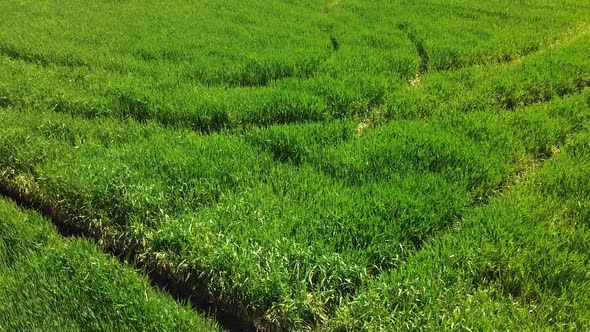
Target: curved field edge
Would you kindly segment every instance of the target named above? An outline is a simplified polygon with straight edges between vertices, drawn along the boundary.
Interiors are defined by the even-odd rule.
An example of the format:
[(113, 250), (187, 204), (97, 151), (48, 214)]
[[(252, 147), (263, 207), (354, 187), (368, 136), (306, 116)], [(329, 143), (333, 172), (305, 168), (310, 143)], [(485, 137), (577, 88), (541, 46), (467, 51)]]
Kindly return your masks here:
[(590, 325), (590, 315), (587, 310), (590, 305), (589, 245), (590, 241), (588, 189), (590, 185), (589, 159), (590, 133), (587, 128), (570, 138), (565, 146), (555, 151), (555, 155), (540, 166), (530, 170), (526, 177), (502, 195), (493, 199), (488, 205), (469, 212), (456, 227), (429, 241), (424, 247), (395, 270), (369, 282), (364, 289), (338, 309), (336, 315), (324, 328), (330, 331), (425, 330), (446, 330), (463, 329), (470, 330), (507, 329), (540, 330), (585, 329)]
[[(273, 307), (274, 304), (283, 306), (293, 302), (294, 299), (289, 297), (296, 294), (288, 292), (282, 294), (287, 297), (279, 300), (260, 295), (267, 294), (264, 290), (242, 294), (239, 289), (220, 289), (215, 287), (233, 285), (240, 280), (240, 276), (231, 271), (232, 266), (249, 257), (244, 255), (239, 261), (231, 259), (227, 262), (231, 264), (218, 267), (223, 278), (236, 278), (228, 283), (213, 282), (206, 268), (194, 268), (197, 266), (186, 259), (198, 259), (199, 257), (193, 257), (196, 247), (186, 247), (189, 242), (202, 245), (208, 245), (209, 255), (221, 255), (219, 257), (227, 260), (241, 252), (232, 250), (224, 252), (224, 244), (226, 237), (234, 232), (233, 230), (224, 235), (220, 233), (206, 233), (206, 229), (194, 229), (192, 232), (202, 232), (203, 238), (194, 237), (200, 233), (181, 232), (181, 228), (164, 228), (154, 233), (150, 229), (158, 224), (153, 225), (155, 219), (163, 219), (164, 225), (169, 222), (172, 224), (186, 225), (190, 227), (203, 227), (195, 223), (184, 223), (182, 217), (165, 215), (179, 208), (181, 212), (184, 206), (173, 202), (170, 206), (158, 205), (166, 201), (157, 202), (143, 199), (158, 199), (159, 195), (152, 195), (148, 189), (146, 197), (137, 189), (150, 183), (134, 174), (139, 170), (134, 168), (133, 163), (143, 163), (139, 155), (130, 155), (134, 162), (130, 164), (128, 161), (121, 165), (104, 163), (103, 160), (112, 154), (118, 154), (118, 144), (139, 140), (131, 149), (135, 153), (142, 150), (144, 155), (150, 151), (146, 146), (159, 142), (156, 146), (157, 154), (154, 154), (161, 162), (149, 162), (150, 168), (166, 166), (173, 159), (161, 158), (166, 156), (162, 147), (171, 146), (170, 152), (181, 153), (197, 147), (207, 150), (206, 145), (196, 135), (188, 133), (186, 138), (178, 139), (179, 133), (163, 130), (153, 126), (139, 126), (131, 124), (127, 126), (107, 122), (105, 128), (95, 121), (86, 124), (93, 127), (83, 126), (84, 131), (79, 131), (67, 124), (85, 123), (78, 119), (66, 119), (67, 117), (52, 115), (48, 119), (54, 118), (50, 121), (46, 120), (39, 121), (28, 130), (30, 136), (35, 132), (41, 133), (40, 137), (31, 136), (34, 139), (27, 144), (19, 141), (23, 138), (18, 133), (24, 129), (15, 129), (4, 134), (10, 135), (2, 139), (16, 140), (21, 143), (3, 145), (4, 153), (3, 176), (4, 188), (12, 188), (16, 196), (29, 197), (30, 200), (37, 202), (58, 215), (58, 218), (87, 231), (88, 234), (100, 239), (104, 246), (116, 248), (119, 253), (126, 253), (133, 262), (150, 270), (159, 272), (186, 286), (187, 290), (208, 299), (228, 311), (239, 313), (244, 320), (257, 321), (261, 326), (270, 323), (281, 326), (291, 326), (290, 324), (320, 324), (336, 308), (334, 304), (317, 306), (317, 304), (303, 310), (317, 310), (318, 316), (306, 318), (305, 316), (301, 316), (301, 308), (296, 308), (290, 311), (285, 307)], [(390, 176), (387, 173), (375, 173), (371, 168), (364, 169), (366, 163), (360, 158), (358, 161), (341, 158), (350, 155), (350, 151), (363, 151), (358, 148), (368, 145), (362, 140), (381, 141), (384, 136), (393, 134), (401, 138), (398, 145), (407, 149), (415, 143), (411, 141), (421, 136), (417, 134), (427, 128), (434, 135), (432, 139), (440, 140), (436, 126), (443, 126), (445, 129), (462, 127), (463, 124), (472, 123), (468, 126), (470, 138), (482, 142), (473, 147), (459, 145), (459, 150), (446, 151), (446, 147), (435, 145), (427, 135), (420, 144), (427, 149), (422, 151), (409, 149), (405, 158), (415, 158), (415, 162), (410, 163), (424, 168), (423, 172), (448, 172), (447, 167), (451, 167), (450, 170), (457, 168), (466, 172), (471, 169), (479, 169), (484, 163), (496, 159), (474, 159), (478, 154), (472, 154), (474, 148), (484, 148), (487, 145), (499, 144), (498, 146), (505, 150), (498, 150), (510, 158), (527, 155), (541, 157), (546, 156), (551, 153), (553, 146), (558, 145), (570, 132), (578, 130), (585, 120), (585, 112), (587, 112), (588, 95), (586, 94), (557, 101), (546, 105), (535, 107), (524, 112), (501, 113), (497, 119), (495, 114), (486, 114), (461, 115), (457, 117), (449, 116), (448, 121), (435, 126), (435, 122), (429, 124), (411, 124), (416, 127), (416, 133), (404, 132), (391, 125), (377, 128), (363, 136), (356, 137), (339, 149), (337, 146), (331, 153), (334, 157), (331, 160), (337, 163), (333, 165), (318, 162), (318, 156), (324, 155), (321, 149), (314, 152), (313, 150), (318, 148), (311, 146), (300, 151), (310, 151), (301, 158), (299, 164), (305, 166), (301, 175), (314, 174), (314, 173), (304, 173), (308, 163), (317, 166), (322, 173), (355, 186), (366, 182), (370, 183)], [(204, 209), (220, 200), (226, 200), (234, 196), (231, 192), (218, 192), (216, 186), (235, 188), (239, 190), (246, 180), (248, 184), (250, 175), (244, 174), (240, 167), (236, 168), (235, 158), (242, 156), (246, 168), (254, 174), (258, 173), (268, 177), (268, 170), (276, 167), (290, 171), (291, 167), (289, 164), (272, 166), (268, 159), (273, 158), (269, 155), (256, 153), (251, 154), (239, 138), (207, 136), (207, 140), (218, 142), (210, 146), (215, 151), (230, 149), (225, 151), (232, 154), (232, 163), (211, 173), (195, 174), (205, 179), (219, 179), (219, 184), (209, 183), (213, 185), (210, 192), (201, 193), (191, 202), (201, 204)], [(52, 136), (70, 142), (59, 149), (64, 153), (84, 149), (84, 146), (98, 143), (98, 146), (109, 146), (113, 148), (105, 155), (106, 151), (103, 148), (89, 150), (90, 155), (93, 156), (92, 165), (76, 162), (75, 170), (66, 164), (72, 161), (63, 160), (64, 165), (51, 167), (45, 171), (57, 172), (58, 169), (61, 169), (59, 174), (45, 173), (44, 175), (34, 175), (41, 169), (36, 166), (43, 160), (51, 162), (53, 158), (64, 158), (59, 156), (62, 153), (52, 152), (58, 146), (55, 143), (40, 143)], [(407, 258), (408, 253), (411, 256), (414, 251), (411, 246), (417, 245), (419, 248), (421, 242), (447, 226), (454, 218), (441, 220), (441, 224), (434, 230), (416, 228), (415, 236), (423, 236), (424, 237), (408, 238), (407, 247), (401, 247), (393, 243), (392, 246), (373, 247), (378, 250), (392, 250), (389, 254), (393, 260), (380, 262), (385, 273)], [(522, 166), (508, 166), (508, 173), (497, 173), (491, 165), (486, 172), (491, 172), (487, 176), (485, 172), (479, 175), (481, 178), (475, 177), (464, 184), (468, 185), (469, 181), (475, 182), (494, 180), (477, 190), (486, 189), (474, 197), (471, 204), (486, 201), (477, 199), (482, 193), (484, 197), (495, 194), (510, 176), (522, 171)], [(158, 168), (169, 176), (174, 172), (186, 172), (188, 169), (200, 170), (198, 159), (187, 159), (186, 169), (185, 166), (175, 168)], [(99, 173), (91, 173), (94, 179), (93, 189), (90, 191), (87, 190), (84, 179), (81, 183), (76, 174), (92, 166)], [(387, 146), (374, 145), (378, 150), (365, 152), (357, 156), (373, 158), (373, 156), (383, 155)], [(368, 275), (358, 280), (344, 281), (348, 287), (353, 286), (353, 295), (357, 287), (372, 278)], [(244, 210), (243, 212), (253, 213), (257, 220), (262, 214), (277, 208), (270, 205), (260, 212)], [(281, 172), (274, 175), (273, 186), (284, 186), (287, 182), (280, 180)], [(388, 161), (398, 168), (410, 167), (403, 162), (395, 158)], [(57, 183), (59, 190), (50, 190), (50, 182), (67, 180), (68, 186)], [(293, 321), (273, 321), (273, 315), (288, 315)], [(331, 292), (333, 289), (339, 289), (340, 285), (327, 284), (325, 291)], [(177, 188), (186, 193), (180, 196), (184, 201), (191, 192), (181, 187)], [(324, 275), (328, 278), (338, 276), (337, 271), (329, 271)], [(102, 191), (100, 181), (113, 184), (114, 186), (106, 186), (107, 191)], [(247, 307), (256, 303), (249, 299), (256, 297), (259, 300), (271, 302), (258, 302), (257, 307)], [(384, 258), (385, 251), (375, 251), (375, 258)], [(13, 114), (22, 122), (26, 114), (17, 112)], [(259, 166), (252, 167), (249, 157), (258, 160)], [(482, 122), (473, 127), (472, 121), (481, 117)], [(366, 269), (352, 270), (352, 273), (367, 273)], [(313, 140), (296, 140), (292, 143), (313, 142)], [(162, 141), (157, 138), (159, 134), (168, 143), (161, 145)], [(219, 153), (212, 154), (202, 162), (211, 162), (211, 157)], [(296, 263), (303, 258), (291, 257), (292, 262)], [(195, 138), (199, 145), (187, 144)], [(447, 174), (453, 179), (455, 170)], [(308, 257), (308, 259), (317, 260), (317, 255)], [(496, 136), (504, 130), (506, 136)], [(341, 165), (346, 167), (333, 167), (344, 161)], [(297, 132), (285, 131), (297, 136)], [(108, 200), (114, 194), (115, 201)], [(132, 181), (127, 181), (127, 176), (131, 176)], [(119, 184), (133, 183), (133, 186)], [(239, 200), (241, 191), (238, 191), (237, 197)], [(107, 201), (100, 201), (104, 195)], [(155, 243), (160, 249), (154, 250)], [(427, 126), (435, 126), (435, 131)], [(256, 135), (266, 135), (264, 131)], [(268, 138), (260, 140), (268, 143)], [(537, 128), (533, 131), (524, 128)], [(162, 177), (156, 173), (151, 176)], [(155, 204), (142, 207), (143, 204)], [(322, 264), (334, 264), (329, 261)], [(16, 112), (5, 109), (5, 112)], [(133, 201), (126, 202), (127, 199), (133, 199)], [(209, 265), (218, 260), (208, 262)], [(194, 188), (199, 188), (204, 182)], [(126, 210), (131, 208), (131, 214)], [(449, 135), (454, 135), (456, 133), (450, 132)], [(73, 178), (61, 177), (66, 175)], [(503, 165), (504, 161), (496, 165)], [(134, 204), (141, 204), (134, 208)], [(59, 218), (60, 213), (65, 214)], [(63, 173), (64, 170), (71, 174)], [(305, 126), (302, 133), (305, 134)], [(143, 139), (147, 145), (141, 142)], [(176, 159), (179, 163), (182, 159)], [(452, 139), (449, 142), (456, 142)], [(499, 159), (495, 163), (502, 161)], [(119, 174), (117, 172), (127, 172)], [(178, 179), (183, 180), (183, 176)]]
[(94, 243), (78, 238), (61, 238), (49, 222), (34, 212), (22, 210), (4, 198), (0, 198), (0, 316), (2, 323), (0, 330), (34, 329), (47, 330), (77, 330), (102, 331), (107, 330), (220, 331), (212, 322), (200, 317), (188, 307), (180, 305), (162, 291), (154, 291), (147, 280), (138, 275), (134, 269), (99, 251)]

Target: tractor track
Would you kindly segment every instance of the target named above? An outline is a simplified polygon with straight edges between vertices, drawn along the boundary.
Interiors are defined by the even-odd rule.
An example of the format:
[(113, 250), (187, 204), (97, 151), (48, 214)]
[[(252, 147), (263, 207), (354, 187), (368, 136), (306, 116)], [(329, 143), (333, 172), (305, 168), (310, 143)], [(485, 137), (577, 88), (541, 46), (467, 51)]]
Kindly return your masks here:
[(401, 23), (396, 27), (400, 30), (406, 34), (409, 39), (414, 45), (416, 49), (418, 56), (420, 60), (416, 74), (414, 78), (409, 82), (412, 87), (420, 85), (422, 79), (429, 71), (430, 63), (430, 59), (423, 40), (413, 32), (409, 24), (405, 23)]

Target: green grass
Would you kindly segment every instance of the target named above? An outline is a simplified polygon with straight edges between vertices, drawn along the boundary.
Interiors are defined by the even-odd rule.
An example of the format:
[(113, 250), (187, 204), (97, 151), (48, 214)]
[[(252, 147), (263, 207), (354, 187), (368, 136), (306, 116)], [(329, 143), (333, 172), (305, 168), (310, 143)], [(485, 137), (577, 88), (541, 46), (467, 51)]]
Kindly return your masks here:
[(0, 330), (7, 331), (21, 330), (102, 331), (144, 331), (148, 330), (171, 331), (218, 331), (214, 324), (200, 317), (189, 308), (181, 306), (168, 295), (154, 290), (146, 279), (138, 275), (135, 270), (104, 254), (97, 249), (95, 244), (83, 239), (70, 238), (66, 239), (60, 237), (50, 223), (35, 213), (22, 210), (2, 198), (0, 202), (0, 298), (2, 302), (0, 306)]
[[(0, 184), (70, 217), (69, 222), (94, 234), (106, 246), (114, 245), (125, 252), (129, 262), (169, 274), (198, 296), (270, 330), (372, 330), (469, 328), (536, 329), (588, 326), (588, 314), (583, 310), (589, 292), (582, 249), (572, 263), (559, 256), (583, 243), (586, 199), (579, 199), (579, 211), (573, 197), (584, 197), (586, 139), (590, 114), (590, 8), (581, 1), (370, 1), (226, 1), (222, 3), (139, 1), (47, 1), (4, 1), (0, 7)], [(555, 233), (543, 221), (555, 210), (564, 213), (564, 233)], [(563, 237), (576, 233), (580, 237), (575, 244)], [(545, 252), (541, 248), (556, 243), (564, 246)], [(560, 277), (571, 281), (567, 286), (556, 286)], [(534, 270), (544, 261), (547, 269)]]

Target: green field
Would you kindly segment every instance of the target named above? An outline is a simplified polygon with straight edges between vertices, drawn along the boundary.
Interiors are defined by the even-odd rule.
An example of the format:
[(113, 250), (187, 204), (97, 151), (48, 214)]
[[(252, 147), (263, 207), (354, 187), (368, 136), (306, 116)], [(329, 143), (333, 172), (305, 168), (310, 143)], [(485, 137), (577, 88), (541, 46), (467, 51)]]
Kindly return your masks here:
[[(38, 208), (57, 223), (74, 228), (95, 242), (59, 237), (41, 217), (1, 202), (0, 216), (0, 330), (28, 326), (72, 328), (160, 330), (213, 330), (215, 325), (158, 290), (155, 294), (140, 274), (165, 275), (185, 292), (262, 330), (382, 331), (403, 330), (589, 330), (590, 320), (590, 5), (581, 0), (493, 1), (441, 0), (405, 1), (346, 0), (256, 1), (158, 1), (4, 0), (0, 4), (0, 191)], [(118, 254), (127, 264), (104, 256), (97, 247)]]

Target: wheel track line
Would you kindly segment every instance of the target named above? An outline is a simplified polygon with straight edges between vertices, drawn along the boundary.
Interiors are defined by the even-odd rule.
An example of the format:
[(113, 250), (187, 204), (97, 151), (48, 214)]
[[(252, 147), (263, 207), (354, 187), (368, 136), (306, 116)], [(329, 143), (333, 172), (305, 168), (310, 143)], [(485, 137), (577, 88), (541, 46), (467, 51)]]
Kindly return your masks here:
[(579, 26), (569, 29), (554, 37), (551, 42), (543, 43), (539, 43), (536, 47), (529, 51), (524, 52), (521, 54), (508, 54), (509, 58), (505, 59), (499, 59), (486, 64), (472, 64), (462, 65), (452, 68), (442, 69), (438, 72), (451, 72), (471, 68), (487, 68), (497, 66), (518, 64), (530, 57), (547, 52), (560, 47), (569, 45), (575, 42), (579, 39), (590, 35), (590, 25), (579, 25)]
[(406, 34), (409, 39), (414, 45), (416, 49), (420, 61), (415, 77), (409, 81), (410, 86), (415, 87), (420, 85), (423, 77), (428, 73), (430, 65), (430, 59), (423, 40), (414, 32), (412, 30), (408, 23), (399, 23), (397, 28)]
[(71, 58), (72, 59), (62, 59), (58, 58), (52, 59), (47, 59), (52, 55), (46, 55), (34, 53), (27, 53), (26, 51), (20, 50), (18, 48), (0, 41), (0, 54), (13, 61), (21, 61), (33, 65), (39, 65), (45, 67), (53, 65), (71, 67), (83, 67), (91, 70), (91, 66), (83, 60)]
[[(566, 46), (571, 44), (584, 37), (590, 34), (590, 26), (583, 25), (566, 31), (559, 36), (555, 37), (553, 41), (549, 43), (544, 45), (540, 45), (537, 49), (522, 55), (518, 55), (513, 59), (505, 63), (513, 64), (522, 62), (526, 58), (552, 50), (562, 46)], [(503, 62), (500, 62), (501, 65)]]

